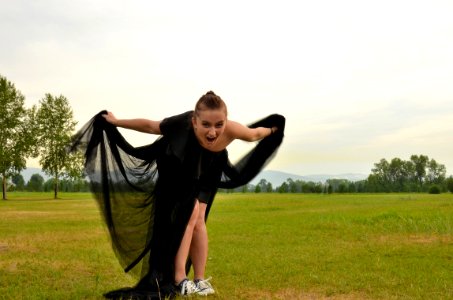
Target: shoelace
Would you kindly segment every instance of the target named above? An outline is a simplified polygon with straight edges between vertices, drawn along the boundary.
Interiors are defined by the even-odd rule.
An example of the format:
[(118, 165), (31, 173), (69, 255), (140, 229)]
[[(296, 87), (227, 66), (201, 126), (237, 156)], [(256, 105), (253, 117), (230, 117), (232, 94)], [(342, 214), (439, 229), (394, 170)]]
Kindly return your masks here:
[(195, 293), (199, 291), (199, 289), (195, 283), (189, 280), (186, 280), (183, 284), (183, 285), (182, 289), (181, 294), (185, 295), (189, 295)]
[(209, 282), (212, 278), (213, 277), (209, 277), (209, 278), (197, 281), (196, 285), (200, 288), (198, 289), (204, 290), (202, 289), (212, 288), (211, 284)]

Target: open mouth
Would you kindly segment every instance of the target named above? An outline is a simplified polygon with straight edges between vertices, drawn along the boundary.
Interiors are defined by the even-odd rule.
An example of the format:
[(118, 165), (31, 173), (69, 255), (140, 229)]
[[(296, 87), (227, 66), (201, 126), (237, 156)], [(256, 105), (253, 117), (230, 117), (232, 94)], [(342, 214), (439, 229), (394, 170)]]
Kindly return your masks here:
[(216, 137), (206, 137), (206, 138), (208, 142), (209, 143), (213, 143), (216, 139)]

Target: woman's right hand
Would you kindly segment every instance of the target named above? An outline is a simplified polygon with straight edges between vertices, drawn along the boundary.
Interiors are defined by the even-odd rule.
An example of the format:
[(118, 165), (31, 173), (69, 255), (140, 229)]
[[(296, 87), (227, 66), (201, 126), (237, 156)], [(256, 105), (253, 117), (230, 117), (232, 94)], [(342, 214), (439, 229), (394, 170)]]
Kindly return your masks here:
[(102, 116), (106, 119), (106, 121), (112, 124), (112, 125), (116, 125), (117, 120), (115, 116), (114, 116), (112, 112), (108, 111), (107, 114), (103, 114)]

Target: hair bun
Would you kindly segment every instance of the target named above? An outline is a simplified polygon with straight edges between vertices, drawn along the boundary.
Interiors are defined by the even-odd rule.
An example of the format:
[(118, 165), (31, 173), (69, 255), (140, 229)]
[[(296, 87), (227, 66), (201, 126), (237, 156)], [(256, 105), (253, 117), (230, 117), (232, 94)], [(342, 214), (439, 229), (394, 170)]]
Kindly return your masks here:
[(226, 116), (227, 114), (227, 109), (226, 105), (222, 99), (211, 90), (210, 90), (200, 98), (197, 102), (195, 106), (194, 112), (198, 115), (198, 112), (204, 110), (208, 110), (223, 109), (225, 113)]

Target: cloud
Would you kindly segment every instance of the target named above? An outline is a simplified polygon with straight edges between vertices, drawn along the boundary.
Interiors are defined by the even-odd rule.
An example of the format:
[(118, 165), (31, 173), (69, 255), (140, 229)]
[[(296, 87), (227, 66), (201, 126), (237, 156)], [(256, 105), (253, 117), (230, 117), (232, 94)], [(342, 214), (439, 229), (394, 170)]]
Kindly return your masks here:
[[(109, 109), (121, 117), (146, 117), (158, 119), (190, 109), (201, 94), (212, 88), (229, 104), (231, 118), (247, 124), (275, 111), (287, 117), (287, 131), (283, 148), (269, 167), (299, 168), (301, 173), (330, 168), (353, 172), (355, 168), (368, 170), (370, 164), (383, 157), (408, 155), (412, 152), (426, 154), (442, 162), (448, 162), (447, 169), (452, 169), (450, 138), (453, 89), (453, 23), (452, 19), (453, 5), (450, 1), (340, 1), (316, 1), (300, 3), (292, 1), (264, 1), (257, 3), (238, 1), (221, 2), (203, 1), (152, 2), (146, 1), (59, 1), (54, 0), (3, 2), (0, 14), (0, 32), (2, 39), (0, 71), (26, 95), (28, 104), (37, 103), (47, 92), (65, 95), (71, 102), (80, 125), (101, 109)], [(147, 141), (144, 137), (126, 133), (136, 145)], [(240, 143), (231, 152), (239, 154), (246, 149)]]

